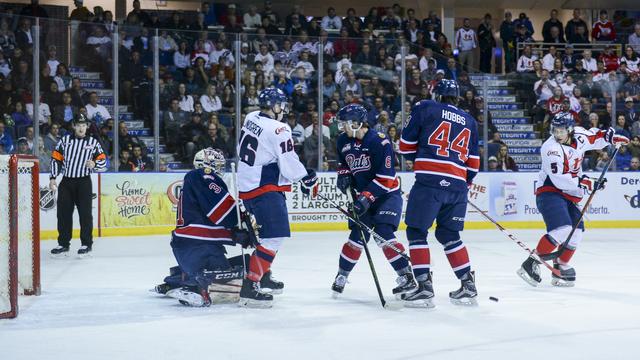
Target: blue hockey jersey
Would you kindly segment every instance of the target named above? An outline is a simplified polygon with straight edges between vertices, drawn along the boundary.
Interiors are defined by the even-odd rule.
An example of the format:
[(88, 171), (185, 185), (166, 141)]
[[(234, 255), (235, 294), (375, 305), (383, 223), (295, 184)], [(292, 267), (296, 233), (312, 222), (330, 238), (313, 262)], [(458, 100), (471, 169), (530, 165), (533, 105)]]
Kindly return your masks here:
[(349, 137), (344, 133), (339, 136), (337, 140), (338, 166), (338, 173), (345, 172), (349, 172), (355, 180), (355, 188), (358, 192), (367, 191), (371, 193), (374, 197), (378, 198), (388, 193), (399, 190), (399, 182), (395, 170), (395, 162), (392, 144), (386, 135), (370, 129), (361, 140)]
[(416, 175), (416, 181), (424, 185), (432, 187), (459, 191), (466, 190), (479, 170), (478, 130), (475, 119), (467, 113), (450, 104), (445, 104), (429, 100), (425, 100), (416, 104), (411, 112), (408, 123), (402, 134), (399, 145), (399, 152), (409, 159), (414, 160), (414, 171)]
[(190, 171), (185, 175), (177, 206), (176, 227), (173, 233), (175, 240), (187, 239), (218, 242), (222, 244), (233, 245), (230, 229), (237, 225), (237, 219), (234, 199), (229, 192), (227, 186), (222, 179), (209, 169), (195, 169)]

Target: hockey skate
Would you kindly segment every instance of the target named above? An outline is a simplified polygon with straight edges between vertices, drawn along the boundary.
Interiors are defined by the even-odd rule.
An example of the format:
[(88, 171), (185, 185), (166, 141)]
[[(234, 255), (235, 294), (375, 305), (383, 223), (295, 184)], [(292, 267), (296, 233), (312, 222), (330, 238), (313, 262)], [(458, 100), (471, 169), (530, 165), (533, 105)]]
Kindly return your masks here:
[(246, 278), (243, 281), (241, 290), (240, 291), (240, 298), (238, 304), (240, 307), (259, 308), (268, 308), (272, 307), (273, 297), (271, 294), (263, 293), (260, 290), (260, 283), (252, 281)]
[(407, 293), (401, 294), (400, 298), (403, 302), (405, 307), (414, 308), (434, 308), (435, 304), (433, 303), (434, 293), (432, 283), (432, 273), (430, 272), (426, 280), (418, 282), (415, 291)]
[(168, 296), (177, 299), (182, 305), (194, 307), (205, 307), (210, 306), (211, 302), (208, 291), (194, 287), (183, 287), (181, 288), (177, 288), (170, 290), (165, 294)]
[(82, 259), (83, 258), (87, 258), (92, 256), (92, 247), (90, 246), (82, 245), (77, 252), (77, 257)]
[(533, 257), (529, 257), (522, 263), (521, 268), (517, 270), (517, 274), (526, 282), (531, 286), (536, 287), (541, 282), (540, 271), (539, 267), (540, 263), (535, 259)]
[(347, 278), (346, 276), (341, 274), (337, 274), (333, 284), (332, 285), (332, 298), (336, 298), (340, 295), (341, 295), (347, 282)]
[(477, 306), (477, 290), (475, 284), (475, 275), (473, 271), (468, 271), (461, 279), (461, 288), (455, 291), (449, 293), (450, 300), (454, 305), (473, 306)]
[[(260, 287), (262, 292), (267, 292), (273, 295), (283, 294), (284, 283), (275, 279), (272, 275), (272, 271), (267, 271), (263, 276), (260, 282)], [(270, 291), (263, 291), (267, 289)]]
[(418, 286), (416, 282), (412, 273), (408, 272), (395, 279), (398, 286), (391, 291), (397, 300), (401, 300), (401, 295), (412, 292), (416, 290)]
[(175, 288), (166, 283), (164, 283), (162, 284), (156, 285), (154, 288), (149, 290), (150, 292), (155, 293), (162, 295), (167, 295), (167, 293), (171, 290)]
[(552, 278), (551, 283), (553, 286), (562, 287), (572, 287), (575, 285), (576, 275), (575, 269), (568, 265), (562, 265), (554, 262), (554, 268), (560, 270), (562, 276), (558, 277), (556, 274), (552, 274)]
[(52, 259), (53, 258), (63, 258), (68, 257), (69, 251), (69, 247), (58, 246), (54, 248), (50, 251)]

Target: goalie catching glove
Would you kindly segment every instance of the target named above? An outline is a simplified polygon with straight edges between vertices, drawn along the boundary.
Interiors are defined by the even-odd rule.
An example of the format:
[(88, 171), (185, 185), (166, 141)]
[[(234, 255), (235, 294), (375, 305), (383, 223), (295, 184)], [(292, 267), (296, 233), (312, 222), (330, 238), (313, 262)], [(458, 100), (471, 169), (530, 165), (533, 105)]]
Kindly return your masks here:
[(597, 179), (588, 177), (587, 175), (583, 175), (580, 179), (579, 182), (579, 186), (584, 189), (589, 193), (593, 192), (594, 191), (601, 190), (605, 188), (605, 184), (608, 180), (604, 177), (601, 183)]

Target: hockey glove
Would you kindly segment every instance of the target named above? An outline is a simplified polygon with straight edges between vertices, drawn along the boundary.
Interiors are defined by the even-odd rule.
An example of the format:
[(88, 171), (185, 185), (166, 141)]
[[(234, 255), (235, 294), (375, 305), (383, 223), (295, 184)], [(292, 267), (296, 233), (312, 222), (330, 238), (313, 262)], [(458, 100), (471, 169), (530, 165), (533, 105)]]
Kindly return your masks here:
[(355, 201), (353, 205), (354, 212), (359, 216), (361, 216), (366, 213), (369, 209), (371, 205), (375, 200), (375, 197), (371, 193), (367, 191), (362, 191)]
[(610, 128), (606, 130), (604, 137), (605, 141), (609, 142), (610, 144), (619, 148), (619, 147), (623, 145), (627, 145), (629, 143), (629, 139), (627, 137), (620, 135), (616, 135), (615, 133), (615, 129), (611, 127), (608, 127)]
[(316, 198), (318, 191), (318, 179), (314, 170), (310, 169), (307, 169), (308, 175), (301, 179), (301, 190), (303, 194), (308, 195), (312, 198)]
[(347, 169), (342, 169), (337, 171), (338, 176), (337, 179), (337, 187), (342, 193), (346, 195), (347, 193), (348, 188), (350, 187), (352, 183), (352, 179), (351, 172)]
[(605, 184), (608, 180), (605, 178), (603, 178), (602, 182), (598, 182), (597, 179), (588, 177), (587, 175), (583, 175), (580, 179), (579, 184), (580, 187), (584, 189), (589, 193), (593, 191), (601, 190), (605, 188)]
[[(247, 230), (245, 229), (241, 229), (236, 227), (231, 230), (232, 236), (231, 234), (232, 239), (235, 243), (239, 245), (243, 248), (247, 248), (253, 246), (253, 242), (251, 233)], [(255, 235), (252, 237), (255, 238)]]

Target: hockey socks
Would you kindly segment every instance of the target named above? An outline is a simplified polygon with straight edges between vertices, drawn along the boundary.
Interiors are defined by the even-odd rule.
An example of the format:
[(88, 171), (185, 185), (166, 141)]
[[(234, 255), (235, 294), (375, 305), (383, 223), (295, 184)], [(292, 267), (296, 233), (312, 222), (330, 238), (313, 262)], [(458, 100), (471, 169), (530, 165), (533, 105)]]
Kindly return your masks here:
[[(400, 254), (396, 251), (388, 247), (383, 247), (383, 253), (398, 275), (402, 275), (408, 272), (409, 268), (409, 262)], [(395, 240), (390, 241), (391, 245), (404, 254), (405, 250), (403, 245)]]
[(270, 250), (264, 247), (259, 245), (251, 256), (249, 264), (249, 270), (246, 277), (250, 280), (254, 282), (259, 282), (262, 277), (270, 268), (271, 264), (275, 258), (276, 252)]
[(470, 263), (467, 250), (465, 245), (459, 240), (450, 245), (446, 246), (444, 250), (452, 269), (455, 273), (458, 279), (462, 279), (463, 276), (470, 271)]
[(428, 243), (424, 240), (421, 241), (417, 240), (410, 240), (409, 250), (412, 267), (416, 280), (421, 281), (426, 280), (429, 275), (430, 271), (430, 252)]
[(550, 238), (549, 235), (545, 234), (540, 239), (535, 251), (539, 255), (545, 255), (550, 253), (556, 249), (557, 245), (554, 240)]
[(346, 276), (352, 271), (355, 265), (358, 261), (362, 252), (362, 249), (360, 245), (355, 243), (350, 240), (344, 244), (340, 255), (339, 262), (339, 273)]

